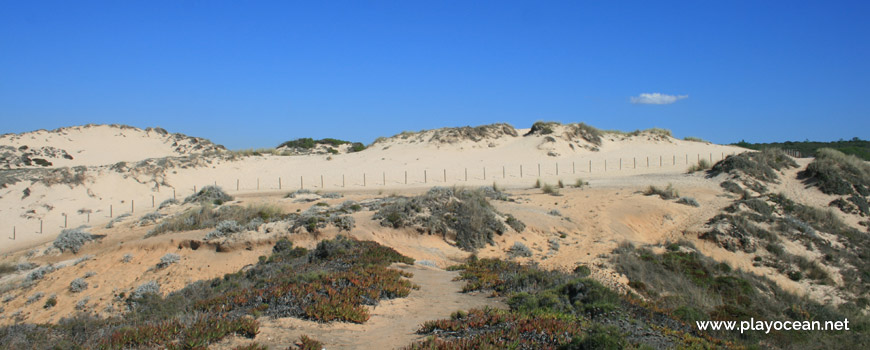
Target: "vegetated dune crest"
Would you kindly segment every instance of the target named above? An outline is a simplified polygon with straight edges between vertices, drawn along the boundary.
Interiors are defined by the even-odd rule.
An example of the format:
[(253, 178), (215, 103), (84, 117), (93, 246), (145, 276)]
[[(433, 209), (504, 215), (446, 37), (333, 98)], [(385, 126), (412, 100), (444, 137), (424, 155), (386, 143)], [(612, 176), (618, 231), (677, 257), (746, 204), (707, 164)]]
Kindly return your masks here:
[(113, 124), (109, 125), (87, 124), (89, 125), (65, 127), (52, 130), (40, 130), (16, 134), (8, 134), (0, 135), (0, 168), (7, 169), (38, 167), (59, 167), (92, 166), (111, 164), (122, 161), (138, 161), (148, 158), (155, 158), (217, 152), (225, 150), (223, 146), (214, 144), (209, 140), (177, 133), (170, 133), (159, 127), (142, 129), (130, 126)]

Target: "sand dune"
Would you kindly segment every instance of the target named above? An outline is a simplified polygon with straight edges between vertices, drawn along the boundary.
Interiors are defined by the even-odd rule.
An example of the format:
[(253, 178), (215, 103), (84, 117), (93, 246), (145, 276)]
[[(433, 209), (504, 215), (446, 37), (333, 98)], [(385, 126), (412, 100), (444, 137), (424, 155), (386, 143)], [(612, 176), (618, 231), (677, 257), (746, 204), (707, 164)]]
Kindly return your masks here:
[[(68, 163), (90, 166), (71, 170), (58, 170), (50, 176), (43, 174), (19, 181), (7, 178), (0, 193), (0, 211), (4, 219), (0, 231), (10, 238), (0, 246), (0, 252), (7, 252), (50, 241), (65, 227), (105, 225), (112, 217), (123, 214), (141, 215), (151, 211), (163, 201), (174, 197), (180, 199), (207, 185), (217, 185), (232, 193), (293, 190), (301, 188), (325, 191), (351, 191), (388, 192), (436, 186), (477, 186), (497, 184), (507, 188), (528, 188), (537, 181), (574, 183), (579, 177), (589, 181), (646, 174), (683, 174), (688, 166), (703, 158), (714, 161), (744, 150), (736, 147), (680, 140), (654, 133), (624, 134), (604, 134), (600, 144), (593, 144), (571, 132), (569, 126), (557, 126), (552, 134), (529, 133), (529, 129), (514, 129), (498, 125), (483, 130), (441, 129), (412, 134), (402, 134), (376, 142), (365, 151), (338, 155), (266, 156), (234, 157), (225, 153), (208, 156), (191, 156), (115, 164), (124, 159), (142, 159), (194, 151), (191, 147), (179, 152), (169, 141), (176, 135), (151, 130), (127, 129), (110, 126), (88, 126), (4, 136), (4, 142), (17, 144), (41, 134), (47, 146), (69, 149), (76, 157)], [(207, 141), (196, 141), (196, 145), (214, 145)], [(52, 176), (60, 178), (55, 181), (45, 181)]]

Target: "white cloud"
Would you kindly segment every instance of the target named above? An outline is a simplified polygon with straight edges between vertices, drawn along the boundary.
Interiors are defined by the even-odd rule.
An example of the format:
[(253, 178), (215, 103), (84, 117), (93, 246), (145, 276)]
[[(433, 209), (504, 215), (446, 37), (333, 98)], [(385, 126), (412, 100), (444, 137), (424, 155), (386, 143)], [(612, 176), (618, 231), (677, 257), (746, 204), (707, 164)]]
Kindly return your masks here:
[(679, 100), (683, 99), (688, 98), (688, 95), (670, 95), (659, 93), (642, 93), (638, 96), (634, 96), (630, 98), (631, 103), (636, 104), (657, 104), (661, 105), (666, 104), (671, 104)]

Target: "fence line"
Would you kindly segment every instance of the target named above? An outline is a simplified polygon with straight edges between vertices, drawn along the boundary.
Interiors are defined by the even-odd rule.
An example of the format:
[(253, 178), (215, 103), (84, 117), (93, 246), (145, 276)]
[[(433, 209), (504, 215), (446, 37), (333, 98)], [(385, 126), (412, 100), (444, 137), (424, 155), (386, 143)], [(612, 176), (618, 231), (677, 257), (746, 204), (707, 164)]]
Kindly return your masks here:
[[(653, 169), (650, 163), (649, 156), (645, 156), (647, 166), (638, 171), (637, 156), (632, 157), (631, 168), (623, 167), (623, 157), (608, 157), (587, 159), (588, 169), (577, 169), (576, 165), (579, 160), (555, 160), (551, 162), (537, 162), (537, 177), (542, 178), (564, 176), (569, 175), (561, 171), (560, 165), (570, 161), (571, 165), (570, 175), (593, 175), (597, 170), (607, 172), (616, 170), (608, 168), (607, 160), (615, 160), (619, 162), (619, 172), (629, 168), (630, 172), (640, 174)], [(442, 168), (442, 181), (435, 180), (434, 183), (444, 185), (451, 183), (457, 183), (478, 181), (481, 177), (474, 176), (475, 171), (465, 167), (458, 171), (451, 171), (447, 168)], [(527, 177), (523, 163), (515, 164), (501, 164), (502, 172), (501, 177), (493, 175), (492, 180), (516, 181)], [(422, 170), (422, 182), (409, 177), (409, 172), (413, 173), (414, 169), (402, 169), (403, 180), (392, 180), (389, 184), (416, 186), (428, 184), (428, 172), (431, 168), (417, 169)], [(664, 163), (664, 155), (659, 154), (659, 170), (668, 167), (689, 167), (688, 159), (691, 153), (684, 153), (684, 164), (677, 164), (677, 153), (673, 153), (670, 164)], [(326, 186), (327, 175), (320, 174), (320, 184), (319, 189), (323, 190), (329, 187), (339, 188), (337, 184)], [(497, 167), (497, 165), (488, 167), (484, 166), (480, 168), (478, 175), (482, 177), (484, 181), (488, 180), (487, 169)], [(236, 178), (236, 192), (243, 193), (252, 190), (241, 186), (241, 178)], [(42, 217), (38, 219), (39, 230), (34, 232), (38, 234), (44, 234), (44, 220), (48, 217)], [(115, 219), (114, 203), (108, 203), (108, 219)], [(63, 213), (63, 229), (76, 222), (70, 222), (69, 214)], [(361, 172), (363, 182), (355, 185), (360, 187), (367, 187), (367, 172)], [(83, 209), (78, 213), (86, 214), (84, 222), (89, 224), (91, 209)], [(346, 174), (342, 173), (340, 188), (346, 188), (354, 183), (346, 184)], [(804, 156), (797, 150), (785, 150), (788, 155), (796, 157)], [(284, 190), (282, 176), (277, 176), (277, 190)], [(159, 195), (151, 193), (152, 208), (157, 208), (156, 204)], [(177, 200), (178, 189), (173, 187), (172, 195), (163, 200), (173, 199)], [(135, 198), (130, 198), (130, 214), (135, 213)], [(299, 189), (305, 189), (305, 175), (300, 175)], [(386, 170), (382, 172), (382, 186), (388, 186)], [(17, 226), (13, 226), (13, 236), (9, 238), (15, 240), (17, 236)], [(256, 177), (256, 191), (261, 190), (260, 179)], [(720, 160), (735, 153), (728, 154), (720, 152)], [(508, 168), (517, 169), (514, 174), (507, 172)], [(706, 158), (713, 160), (714, 154), (710, 152)], [(701, 161), (701, 154), (696, 152), (696, 160)], [(220, 185), (219, 181), (211, 180), (212, 184), (216, 186)], [(194, 184), (192, 194), (196, 194), (198, 188)], [(273, 186), (264, 190), (276, 190)], [(290, 187), (286, 190), (296, 190)]]

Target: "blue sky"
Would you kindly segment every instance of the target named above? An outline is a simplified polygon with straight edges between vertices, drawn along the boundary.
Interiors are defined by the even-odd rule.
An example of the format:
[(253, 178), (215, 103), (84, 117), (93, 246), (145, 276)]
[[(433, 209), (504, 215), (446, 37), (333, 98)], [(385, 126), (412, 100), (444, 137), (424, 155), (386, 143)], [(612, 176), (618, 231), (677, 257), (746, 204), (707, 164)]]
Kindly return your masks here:
[(698, 136), (715, 142), (807, 140), (870, 139), (870, 5), (865, 1), (686, 1), (682, 2), (558, 1), (341, 1), (106, 1), (2, 1), (0, 12), (0, 134), (89, 123), (119, 123), (142, 127), (158, 125), (171, 131), (209, 138), (230, 148), (267, 147), (298, 137), (332, 137), (367, 142), (406, 130), (507, 122), (525, 128), (537, 120), (584, 122), (603, 129), (669, 128), (679, 137)]

